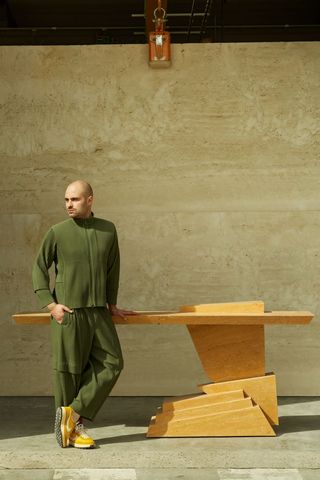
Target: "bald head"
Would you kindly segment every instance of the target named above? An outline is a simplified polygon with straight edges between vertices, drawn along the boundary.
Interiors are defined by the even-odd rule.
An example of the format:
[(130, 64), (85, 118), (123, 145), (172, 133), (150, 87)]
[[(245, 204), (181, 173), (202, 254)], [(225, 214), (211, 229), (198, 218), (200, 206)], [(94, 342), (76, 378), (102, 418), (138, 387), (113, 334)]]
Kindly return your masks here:
[(81, 180), (76, 180), (68, 185), (67, 189), (67, 191), (69, 187), (75, 188), (77, 189), (86, 196), (89, 197), (89, 196), (93, 196), (93, 191), (91, 186), (88, 182)]
[(91, 216), (91, 209), (93, 201), (93, 191), (91, 186), (88, 182), (81, 180), (76, 180), (68, 185), (65, 194), (65, 200), (67, 212), (70, 218), (87, 218)]

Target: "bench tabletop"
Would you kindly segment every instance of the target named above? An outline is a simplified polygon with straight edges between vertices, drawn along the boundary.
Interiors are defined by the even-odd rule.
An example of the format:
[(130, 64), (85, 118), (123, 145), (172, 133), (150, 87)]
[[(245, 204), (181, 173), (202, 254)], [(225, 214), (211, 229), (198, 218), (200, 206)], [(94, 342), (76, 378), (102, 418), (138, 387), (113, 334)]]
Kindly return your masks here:
[[(138, 311), (136, 315), (127, 315), (125, 319), (117, 316), (113, 316), (113, 320), (115, 324), (129, 325), (134, 324), (184, 324), (191, 325), (195, 324), (218, 325), (265, 325), (288, 324), (307, 324), (311, 322), (314, 316), (310, 311), (275, 311), (255, 313), (224, 312), (194, 312), (164, 311)], [(15, 313), (12, 317), (16, 324), (31, 324), (38, 325), (50, 323), (50, 313), (46, 312), (29, 312), (27, 313)]]

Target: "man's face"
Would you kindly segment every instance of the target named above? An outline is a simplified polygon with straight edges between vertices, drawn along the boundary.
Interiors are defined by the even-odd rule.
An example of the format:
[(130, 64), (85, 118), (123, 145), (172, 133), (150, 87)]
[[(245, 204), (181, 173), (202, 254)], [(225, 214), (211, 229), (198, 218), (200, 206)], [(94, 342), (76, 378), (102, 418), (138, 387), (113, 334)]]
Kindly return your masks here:
[(81, 186), (75, 185), (69, 185), (65, 193), (65, 203), (68, 216), (72, 218), (84, 218), (90, 216), (91, 214), (92, 196), (86, 196)]

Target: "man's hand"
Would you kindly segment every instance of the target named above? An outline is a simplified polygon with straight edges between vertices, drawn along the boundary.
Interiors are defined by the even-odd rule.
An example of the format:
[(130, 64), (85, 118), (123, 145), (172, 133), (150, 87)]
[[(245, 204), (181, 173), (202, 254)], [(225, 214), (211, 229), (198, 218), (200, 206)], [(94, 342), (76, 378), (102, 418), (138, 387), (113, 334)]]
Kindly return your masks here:
[(73, 310), (72, 310), (68, 307), (62, 304), (51, 303), (47, 307), (53, 317), (57, 322), (57, 323), (61, 324), (63, 320), (63, 318), (65, 311), (70, 312), (68, 313), (73, 313)]
[(125, 319), (126, 317), (126, 315), (137, 315), (138, 313), (134, 311), (128, 310), (120, 309), (115, 305), (108, 304), (108, 307), (110, 312), (112, 316), (120, 316), (120, 317)]

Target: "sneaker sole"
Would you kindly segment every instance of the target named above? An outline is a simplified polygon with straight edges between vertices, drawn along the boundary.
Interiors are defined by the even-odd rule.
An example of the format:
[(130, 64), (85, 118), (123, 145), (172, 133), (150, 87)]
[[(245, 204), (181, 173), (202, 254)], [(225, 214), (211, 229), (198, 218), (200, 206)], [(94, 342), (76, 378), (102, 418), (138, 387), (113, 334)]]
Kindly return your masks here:
[(55, 432), (57, 441), (60, 446), (60, 447), (64, 448), (69, 446), (69, 438), (66, 425), (67, 423), (67, 414), (66, 410), (62, 407), (58, 407), (56, 414), (55, 427)]
[(69, 443), (69, 445), (75, 447), (73, 448), (89, 449), (93, 449), (95, 448), (95, 444), (87, 445), (78, 445), (74, 444), (71, 440)]
[(59, 407), (56, 412), (55, 423), (55, 434), (57, 442), (61, 448), (62, 446), (63, 448), (63, 441), (61, 429), (62, 411), (63, 410)]

